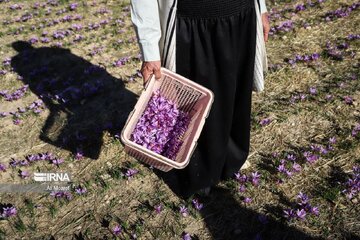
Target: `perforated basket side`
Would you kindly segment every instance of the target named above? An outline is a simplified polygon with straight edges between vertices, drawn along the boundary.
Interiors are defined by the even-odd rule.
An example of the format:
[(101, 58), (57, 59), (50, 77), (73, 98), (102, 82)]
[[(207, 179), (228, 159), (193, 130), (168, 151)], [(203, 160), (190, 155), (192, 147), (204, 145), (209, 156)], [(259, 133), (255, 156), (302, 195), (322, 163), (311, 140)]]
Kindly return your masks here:
[[(197, 141), (203, 127), (206, 118), (210, 110), (214, 97), (212, 92), (208, 89), (165, 68), (162, 68), (162, 78), (156, 81), (153, 75), (146, 89), (141, 95), (133, 111), (132, 116), (129, 116), (128, 120), (121, 134), (121, 138), (126, 147), (127, 151), (134, 157), (159, 169), (165, 171), (175, 168), (180, 169), (185, 167), (188, 163), (195, 147), (196, 147)], [(188, 128), (183, 137), (184, 143), (180, 149), (175, 161), (155, 153), (135, 143), (130, 141), (130, 136), (138, 120), (142, 114), (153, 92), (158, 89), (160, 89), (161, 93), (167, 98), (175, 102), (181, 110), (185, 111), (191, 114), (192, 119)]]
[(125, 146), (125, 149), (126, 153), (135, 158), (153, 167), (165, 172), (169, 171), (174, 168), (173, 167), (167, 164), (160, 162), (156, 159), (154, 159), (151, 157), (146, 156), (146, 155), (139, 151), (128, 146)]

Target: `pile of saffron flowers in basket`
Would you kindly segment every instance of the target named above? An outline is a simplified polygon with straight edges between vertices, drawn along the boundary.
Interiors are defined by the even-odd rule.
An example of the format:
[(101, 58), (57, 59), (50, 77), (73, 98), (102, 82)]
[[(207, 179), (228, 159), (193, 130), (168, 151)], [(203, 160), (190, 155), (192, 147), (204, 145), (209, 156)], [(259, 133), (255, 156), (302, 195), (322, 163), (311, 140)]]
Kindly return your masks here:
[(190, 122), (190, 118), (187, 112), (179, 110), (177, 105), (172, 101), (162, 96), (158, 88), (152, 95), (142, 115), (138, 121), (131, 135), (130, 140), (152, 151), (170, 159), (175, 160), (177, 154), (183, 142), (181, 137), (185, 132)]

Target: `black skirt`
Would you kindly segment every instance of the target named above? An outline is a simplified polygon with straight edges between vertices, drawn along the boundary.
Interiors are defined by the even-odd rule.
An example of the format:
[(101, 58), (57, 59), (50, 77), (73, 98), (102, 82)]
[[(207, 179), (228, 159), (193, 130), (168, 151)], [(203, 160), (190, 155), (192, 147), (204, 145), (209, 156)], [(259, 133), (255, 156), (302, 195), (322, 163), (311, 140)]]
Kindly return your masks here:
[(245, 162), (248, 156), (250, 139), (250, 124), (251, 102), (256, 41), (256, 16), (254, 0), (178, 0), (177, 8), (176, 33), (176, 72), (212, 90), (215, 94), (213, 105), (198, 141), (198, 144), (188, 166), (182, 170), (174, 169), (164, 175), (171, 176), (177, 185), (173, 189), (179, 196), (187, 198), (202, 188), (216, 185), (221, 181), (233, 176)]

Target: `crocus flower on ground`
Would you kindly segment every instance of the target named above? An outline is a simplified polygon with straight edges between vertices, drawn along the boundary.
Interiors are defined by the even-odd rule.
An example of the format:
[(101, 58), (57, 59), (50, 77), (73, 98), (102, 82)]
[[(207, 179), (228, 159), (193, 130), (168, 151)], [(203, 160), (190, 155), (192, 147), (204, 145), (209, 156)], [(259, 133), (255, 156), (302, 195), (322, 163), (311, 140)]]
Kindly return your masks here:
[(306, 216), (306, 211), (303, 209), (297, 209), (296, 212), (297, 217), (302, 220), (304, 220)]
[(287, 32), (293, 29), (294, 28), (293, 21), (291, 20), (287, 20), (283, 22), (282, 22), (278, 25), (270, 28), (270, 30), (269, 35), (273, 35), (279, 32)]
[(314, 87), (310, 87), (309, 90), (310, 94), (314, 95), (317, 94), (317, 89)]
[(198, 201), (200, 200), (196, 199), (193, 199), (192, 202), (195, 209), (200, 210), (203, 208), (203, 204)]
[(283, 60), (291, 65), (297, 64), (295, 63), (299, 62), (308, 62), (318, 60), (320, 58), (320, 54), (318, 53), (311, 53), (313, 54), (309, 55), (303, 54), (305, 55), (296, 54), (295, 57), (291, 58), (286, 58)]
[(180, 206), (179, 213), (180, 211), (181, 215), (185, 217), (188, 216), (189, 212), (188, 214), (188, 209), (184, 206)]
[(328, 93), (325, 97), (326, 100), (329, 101), (333, 99), (333, 95), (329, 94)]
[(53, 164), (56, 165), (58, 165), (64, 161), (62, 158), (58, 158), (51, 153), (49, 152), (43, 152), (45, 153), (31, 154), (27, 155), (26, 154), (25, 159), (17, 159), (11, 158), (9, 165), (13, 167), (20, 166), (25, 166), (33, 163), (37, 161), (43, 160), (48, 161)]
[(9, 95), (8, 90), (4, 90), (0, 91), (0, 96), (4, 97), (6, 101), (12, 101), (17, 100), (24, 96), (25, 93), (28, 89), (29, 85), (27, 84), (24, 85), (10, 94)]
[(121, 226), (117, 224), (118, 225), (114, 226), (112, 230), (113, 234), (117, 236), (120, 235), (121, 231), (122, 232)]
[(185, 240), (191, 240), (192, 238), (190, 234), (189, 233), (185, 233), (185, 231), (182, 235), (182, 239)]
[(72, 3), (69, 5), (69, 9), (73, 11), (74, 9), (75, 11), (78, 6), (78, 3)]
[(21, 119), (14, 119), (13, 122), (15, 125), (18, 125), (22, 122)]
[(305, 194), (301, 192), (297, 195), (297, 203), (295, 208), (292, 208), (283, 210), (283, 215), (286, 219), (290, 220), (296, 218), (300, 220), (305, 220), (306, 216), (310, 214), (315, 215), (315, 216), (319, 215), (319, 211), (318, 207), (313, 207), (309, 202), (309, 197)]
[(357, 123), (353, 129), (352, 128), (351, 136), (354, 137), (358, 136), (360, 131), (360, 123)]
[(154, 207), (155, 212), (158, 214), (162, 211), (162, 205), (160, 204), (156, 205)]
[(51, 196), (57, 199), (64, 199), (71, 200), (73, 196), (72, 195), (70, 192), (66, 191), (52, 191), (51, 193), (50, 191), (50, 196)]
[(348, 179), (345, 184), (345, 188), (342, 192), (345, 194), (348, 199), (352, 199), (353, 198), (360, 193), (360, 166), (355, 165), (354, 167), (353, 165), (353, 172), (351, 176)]
[(245, 197), (243, 201), (245, 203), (249, 203), (253, 200), (251, 198), (247, 197)]
[(56, 158), (52, 160), (52, 162), (53, 164), (58, 166), (60, 164), (64, 162), (65, 161), (61, 158)]
[(268, 118), (264, 118), (266, 119), (262, 119), (260, 122), (260, 125), (265, 126), (263, 125), (268, 125), (271, 121), (272, 120)]
[(333, 11), (330, 11), (326, 13), (324, 17), (326, 21), (332, 21), (338, 18), (341, 18), (349, 16), (351, 12), (355, 10), (360, 7), (360, 3), (356, 3), (351, 4), (353, 5), (343, 6)]
[(329, 143), (331, 144), (335, 144), (336, 142), (336, 137), (332, 137), (330, 138), (329, 139)]
[(87, 191), (88, 190), (84, 187), (81, 187), (80, 185), (75, 188), (75, 192), (79, 195), (82, 195), (86, 193)]
[(83, 152), (81, 148), (77, 148), (76, 154), (75, 155), (75, 159), (78, 160), (82, 159), (83, 157)]
[(245, 192), (246, 190), (246, 186), (242, 184), (239, 186), (239, 192)]
[(251, 181), (254, 186), (257, 186), (259, 183), (261, 175), (257, 172), (253, 172), (252, 174), (251, 172)]
[(31, 174), (27, 171), (21, 171), (19, 174), (21, 178), (28, 178), (30, 175)]
[(16, 207), (12, 206), (10, 207), (3, 207), (0, 216), (4, 218), (8, 218), (12, 216), (15, 216), (17, 214), (17, 210)]
[(134, 175), (138, 173), (138, 170), (134, 169), (128, 169), (126, 173), (125, 174), (128, 178), (129, 179), (134, 176)]
[(5, 172), (7, 168), (5, 164), (1, 163), (0, 164), (0, 171), (1, 171)]
[(349, 34), (347, 37), (348, 40), (351, 40), (360, 39), (360, 34)]
[(344, 96), (343, 98), (345, 103), (349, 105), (350, 105), (354, 102), (353, 101), (352, 97), (348, 96)]

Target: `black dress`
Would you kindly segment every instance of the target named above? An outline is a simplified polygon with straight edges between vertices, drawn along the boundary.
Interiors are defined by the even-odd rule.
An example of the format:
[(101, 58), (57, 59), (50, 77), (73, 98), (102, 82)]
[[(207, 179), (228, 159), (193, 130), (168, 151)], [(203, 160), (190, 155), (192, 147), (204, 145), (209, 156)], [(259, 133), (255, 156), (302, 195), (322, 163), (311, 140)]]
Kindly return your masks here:
[(172, 180), (173, 191), (182, 197), (187, 198), (202, 188), (216, 185), (219, 181), (227, 179), (240, 169), (248, 157), (250, 137), (250, 122), (251, 102), (256, 41), (256, 16), (254, 0), (178, 0), (177, 6), (176, 33), (176, 72), (212, 90), (215, 96), (211, 111), (206, 121), (202, 132), (198, 140), (198, 144), (188, 166), (182, 170), (174, 169), (162, 175)]

